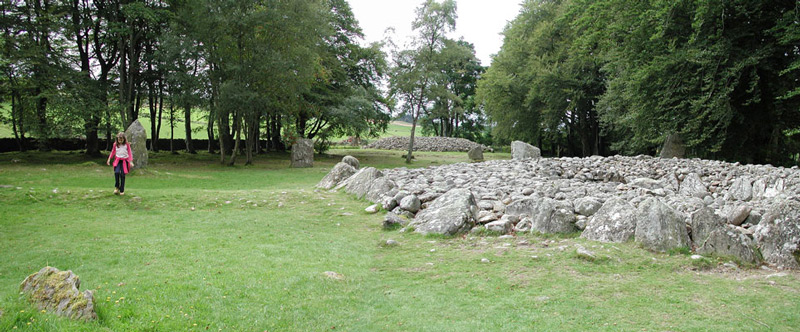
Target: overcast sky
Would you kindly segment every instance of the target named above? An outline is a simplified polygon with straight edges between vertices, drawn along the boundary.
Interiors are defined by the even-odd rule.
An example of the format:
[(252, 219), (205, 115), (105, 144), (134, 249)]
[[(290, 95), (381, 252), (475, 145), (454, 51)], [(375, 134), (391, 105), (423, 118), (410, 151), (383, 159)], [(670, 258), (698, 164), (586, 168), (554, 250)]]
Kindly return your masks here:
[[(483, 66), (490, 66), (490, 55), (495, 54), (499, 51), (503, 41), (501, 33), (507, 23), (515, 18), (519, 11), (521, 0), (456, 0), (458, 17), (456, 25), (456, 31), (451, 33), (448, 37), (454, 39), (463, 37), (465, 41), (475, 44), (476, 54)], [(408, 38), (412, 35), (411, 24), (415, 16), (414, 11), (424, 0), (348, 0), (354, 14), (364, 32), (366, 42), (383, 40), (385, 30), (389, 27), (394, 27), (395, 33), (393, 38), (398, 46), (402, 48)]]

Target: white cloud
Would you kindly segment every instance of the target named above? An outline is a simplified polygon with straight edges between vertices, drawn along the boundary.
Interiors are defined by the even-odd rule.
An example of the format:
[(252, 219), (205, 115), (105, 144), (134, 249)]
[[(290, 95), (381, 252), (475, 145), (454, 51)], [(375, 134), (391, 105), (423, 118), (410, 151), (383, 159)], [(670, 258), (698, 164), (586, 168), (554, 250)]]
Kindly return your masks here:
[[(466, 42), (474, 43), (477, 57), (481, 60), (482, 65), (486, 66), (490, 65), (490, 55), (498, 52), (503, 42), (501, 33), (508, 22), (514, 19), (520, 10), (520, 0), (456, 0), (458, 19), (456, 25), (456, 31), (451, 33), (448, 37), (455, 39), (462, 37)], [(384, 31), (391, 26), (396, 30), (393, 38), (398, 46), (403, 47), (413, 34), (411, 24), (415, 16), (414, 11), (422, 2), (421, 0), (348, 0), (355, 16), (364, 32), (366, 43), (384, 40)]]

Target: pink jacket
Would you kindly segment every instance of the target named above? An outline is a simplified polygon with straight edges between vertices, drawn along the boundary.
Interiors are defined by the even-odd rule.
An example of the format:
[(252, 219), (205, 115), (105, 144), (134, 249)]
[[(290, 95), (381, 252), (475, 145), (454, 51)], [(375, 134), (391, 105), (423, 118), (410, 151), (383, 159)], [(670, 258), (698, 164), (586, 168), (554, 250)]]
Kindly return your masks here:
[(115, 167), (117, 166), (120, 160), (124, 160), (128, 162), (123, 163), (123, 170), (125, 174), (126, 174), (130, 173), (129, 172), (128, 166), (130, 161), (131, 163), (133, 159), (131, 150), (130, 145), (129, 143), (126, 143), (127, 150), (128, 154), (128, 158), (123, 159), (117, 158), (116, 159), (116, 154), (117, 144), (115, 143), (114, 142), (112, 150), (109, 156), (109, 160), (113, 157), (115, 158), (113, 163), (112, 166)]

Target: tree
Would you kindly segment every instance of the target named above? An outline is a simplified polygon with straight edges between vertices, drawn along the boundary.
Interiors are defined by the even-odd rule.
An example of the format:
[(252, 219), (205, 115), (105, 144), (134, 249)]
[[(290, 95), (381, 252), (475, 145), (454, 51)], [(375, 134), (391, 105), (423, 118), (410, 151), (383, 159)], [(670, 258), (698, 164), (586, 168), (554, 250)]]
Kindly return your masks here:
[(435, 61), (438, 54), (444, 46), (447, 33), (455, 29), (456, 13), (456, 3), (452, 0), (445, 0), (440, 3), (433, 0), (428, 0), (416, 9), (416, 17), (412, 24), (412, 28), (418, 33), (414, 41), (415, 48), (401, 51), (394, 54), (394, 64), (390, 81), (390, 89), (392, 94), (398, 96), (402, 102), (403, 111), (412, 115), (412, 128), (406, 162), (411, 162), (415, 134), (418, 118), (427, 110), (434, 98), (432, 94), (432, 88), (441, 73), (437, 70)]

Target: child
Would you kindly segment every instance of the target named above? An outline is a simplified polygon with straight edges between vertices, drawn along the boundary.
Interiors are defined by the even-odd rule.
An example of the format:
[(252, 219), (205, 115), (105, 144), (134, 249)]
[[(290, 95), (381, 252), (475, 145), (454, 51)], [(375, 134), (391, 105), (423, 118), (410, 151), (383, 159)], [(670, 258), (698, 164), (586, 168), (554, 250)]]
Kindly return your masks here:
[(113, 165), (115, 177), (115, 187), (114, 194), (124, 195), (125, 187), (125, 176), (129, 171), (129, 163), (130, 167), (134, 167), (133, 159), (130, 144), (128, 143), (124, 132), (119, 132), (116, 141), (114, 144), (111, 152), (107, 161), (107, 165), (111, 165), (111, 158), (115, 157)]

